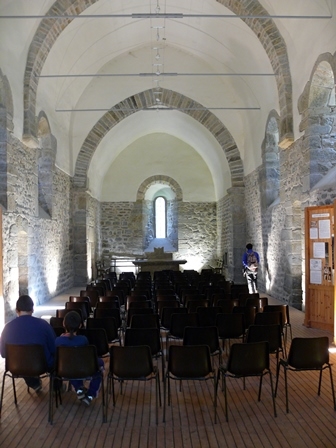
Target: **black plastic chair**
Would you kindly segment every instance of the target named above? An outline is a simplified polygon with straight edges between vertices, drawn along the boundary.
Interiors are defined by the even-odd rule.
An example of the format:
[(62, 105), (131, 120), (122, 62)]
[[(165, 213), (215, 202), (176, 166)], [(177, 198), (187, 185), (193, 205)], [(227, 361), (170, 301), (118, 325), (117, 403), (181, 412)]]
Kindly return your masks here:
[(202, 381), (211, 380), (213, 381), (214, 393), (213, 403), (214, 407), (214, 422), (217, 423), (217, 383), (216, 372), (213, 370), (210, 355), (210, 348), (206, 345), (187, 345), (183, 346), (179, 345), (173, 345), (169, 347), (168, 365), (164, 380), (164, 398), (163, 421), (165, 423), (166, 411), (166, 396), (168, 399), (168, 407), (171, 402), (171, 394), (170, 379), (180, 381), (180, 388), (181, 386), (181, 382), (185, 380), (198, 380)]
[(65, 302), (65, 307), (68, 311), (69, 310), (75, 311), (80, 310), (82, 314), (82, 317), (83, 321), (86, 321), (90, 314), (89, 306), (88, 302), (84, 301), (85, 302)]
[(282, 344), (284, 352), (284, 357), (288, 356), (287, 355), (285, 340), (285, 338), (283, 330), (282, 317), (282, 313), (280, 312), (261, 312), (263, 313), (258, 313), (255, 315), (255, 319), (254, 324), (257, 325), (279, 325), (281, 330)]
[(234, 307), (232, 312), (235, 313), (243, 314), (244, 316), (244, 325), (245, 333), (249, 326), (253, 324), (254, 324), (255, 316), (257, 312), (257, 308), (253, 306), (249, 307), (245, 306), (236, 306), (238, 307)]
[(247, 298), (244, 304), (245, 306), (252, 307), (250, 306), (256, 307), (257, 311), (257, 313), (263, 312), (264, 307), (267, 305), (268, 305), (268, 298), (266, 297), (260, 297), (252, 298), (254, 297), (251, 297)]
[[(145, 345), (139, 346), (112, 346), (110, 349), (110, 359), (109, 370), (107, 380), (107, 396), (112, 388), (113, 406), (115, 406), (116, 402), (114, 382), (118, 381), (120, 384), (122, 394), (122, 386), (124, 382), (129, 380), (134, 381), (146, 381), (155, 380), (156, 389), (156, 422), (158, 425), (158, 401), (161, 405), (161, 398), (159, 372), (156, 366), (153, 366), (151, 350), (149, 346)], [(106, 403), (106, 408), (108, 408), (108, 400)]]
[(53, 408), (54, 394), (57, 408), (59, 399), (61, 404), (61, 390), (54, 390), (55, 379), (60, 380), (75, 380), (73, 379), (85, 380), (97, 374), (101, 374), (102, 380), (101, 384), (102, 404), (102, 418), (104, 424), (106, 422), (105, 405), (105, 391), (104, 387), (103, 374), (100, 370), (98, 360), (97, 351), (95, 345), (85, 345), (87, 346), (68, 347), (64, 346), (58, 347), (56, 351), (55, 368), (51, 375), (50, 380), (49, 407), (49, 421), (51, 425), (53, 422)]
[(125, 333), (124, 346), (133, 346), (146, 345), (150, 347), (152, 356), (155, 359), (161, 358), (162, 362), (162, 380), (164, 377), (164, 371), (165, 365), (164, 356), (161, 337), (159, 328), (128, 328)]
[(161, 319), (162, 317), (163, 308), (179, 308), (180, 306), (180, 304), (178, 300), (176, 299), (172, 300), (165, 300), (157, 301), (156, 304), (156, 309), (159, 315)]
[(216, 321), (216, 326), (218, 330), (219, 339), (223, 340), (222, 341), (222, 349), (224, 350), (227, 339), (229, 348), (230, 346), (230, 339), (242, 339), (242, 342), (244, 342), (245, 333), (244, 320), (244, 315), (240, 313), (231, 314), (225, 313), (218, 313)]
[(120, 310), (117, 308), (96, 308), (94, 311), (94, 318), (113, 318), (116, 320), (116, 324), (118, 329), (122, 329), (123, 325), (122, 319), (120, 314)]
[(279, 324), (277, 325), (251, 325), (248, 330), (246, 339), (247, 343), (256, 342), (267, 341), (269, 344), (269, 354), (276, 354), (276, 374), (278, 374), (279, 357), (280, 351), (284, 357), (284, 350), (282, 344), (282, 339), (281, 328)]
[(276, 410), (275, 397), (273, 386), (272, 374), (269, 365), (269, 344), (265, 341), (260, 342), (250, 343), (238, 343), (232, 344), (227, 364), (221, 365), (218, 370), (218, 382), (220, 378), (222, 374), (222, 388), (224, 392), (226, 421), (228, 422), (228, 407), (227, 384), (227, 378), (244, 378), (244, 390), (245, 388), (245, 377), (260, 377), (259, 383), (258, 402), (261, 398), (262, 381), (264, 376), (268, 374), (270, 377), (270, 382), (272, 399), (273, 403), (274, 417), (277, 416)]
[(267, 313), (268, 312), (281, 312), (282, 314), (282, 323), (285, 331), (284, 333), (285, 343), (287, 343), (287, 339), (288, 327), (290, 331), (291, 340), (293, 339), (292, 334), (292, 329), (290, 321), (289, 311), (289, 307), (286, 303), (282, 305), (266, 305), (263, 312)]
[(154, 312), (153, 308), (130, 308), (127, 313), (127, 327), (130, 327), (131, 320), (134, 315), (137, 314), (154, 314)]
[(160, 329), (160, 324), (159, 315), (157, 314), (134, 314), (131, 319), (130, 326), (130, 328), (155, 328)]
[(289, 413), (288, 394), (287, 371), (297, 371), (295, 372), (315, 370), (319, 372), (318, 395), (320, 395), (321, 390), (322, 374), (323, 370), (328, 369), (330, 374), (331, 387), (334, 409), (336, 410), (335, 394), (332, 373), (331, 365), (329, 361), (329, 340), (327, 336), (322, 337), (306, 338), (294, 338), (291, 344), (287, 360), (281, 358), (278, 367), (278, 373), (275, 391), (275, 396), (277, 392), (280, 368), (283, 367), (284, 371), (286, 402), (286, 412)]
[(102, 358), (109, 356), (109, 344), (106, 332), (104, 328), (89, 328), (82, 329), (82, 328), (77, 331), (77, 335), (82, 335), (86, 336), (90, 345), (94, 345), (97, 351), (97, 355)]
[[(46, 360), (43, 346), (35, 344), (23, 345), (6, 344), (5, 370), (3, 376), (0, 403), (0, 416), (1, 418), (1, 413), (4, 393), (6, 376), (12, 379), (12, 385), (15, 405), (17, 405), (17, 397), (15, 383), (15, 379), (26, 377), (38, 377), (42, 378), (49, 377), (47, 361)], [(29, 387), (27, 387), (27, 391), (29, 392)]]
[(70, 312), (72, 311), (76, 311), (80, 316), (82, 321), (82, 324), (84, 324), (83, 317), (81, 309), (77, 308), (73, 309), (67, 308), (69, 309), (64, 308), (62, 309), (56, 309), (56, 317), (64, 319), (65, 315)]
[(198, 317), (197, 313), (186, 313), (188, 314), (180, 313), (173, 313), (171, 317), (171, 322), (170, 329), (166, 335), (166, 350), (168, 354), (169, 341), (172, 339), (177, 340), (183, 340), (184, 335), (184, 331), (186, 327), (198, 327)]
[(188, 310), (184, 307), (176, 308), (178, 307), (164, 307), (162, 311), (161, 322), (161, 327), (165, 330), (169, 331), (171, 326), (171, 320), (172, 314), (187, 314)]
[(216, 302), (216, 306), (220, 307), (222, 311), (221, 312), (225, 314), (228, 314), (233, 312), (233, 308), (237, 306), (239, 306), (239, 300), (237, 299), (221, 299)]
[(121, 340), (116, 321), (114, 317), (106, 317), (100, 318), (94, 317), (96, 318), (91, 318), (87, 319), (86, 326), (87, 329), (93, 329), (102, 328), (105, 330), (107, 337), (109, 343), (112, 343), (119, 342), (119, 345), (121, 345)]
[(221, 307), (215, 306), (217, 307), (198, 307), (196, 311), (198, 315), (199, 322), (199, 326), (202, 327), (216, 326), (216, 321), (218, 313), (222, 313), (222, 311)]
[(213, 357), (218, 355), (218, 361), (220, 365), (222, 358), (222, 351), (219, 342), (218, 330), (216, 326), (208, 326), (206, 327), (186, 327), (184, 330), (183, 345), (206, 345), (209, 347), (211, 356)]
[(197, 300), (187, 300), (186, 302), (186, 306), (189, 314), (190, 313), (196, 313), (198, 308), (201, 307), (208, 307), (209, 305), (209, 304), (208, 300), (204, 299), (201, 299)]

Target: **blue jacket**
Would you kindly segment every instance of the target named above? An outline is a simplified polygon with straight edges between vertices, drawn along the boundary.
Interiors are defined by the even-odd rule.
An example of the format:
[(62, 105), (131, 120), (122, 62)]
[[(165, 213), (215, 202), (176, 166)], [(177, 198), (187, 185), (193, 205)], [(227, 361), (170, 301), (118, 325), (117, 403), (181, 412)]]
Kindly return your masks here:
[(55, 342), (56, 336), (54, 331), (50, 324), (43, 319), (34, 317), (30, 315), (22, 315), (7, 323), (5, 326), (1, 335), (0, 344), (0, 352), (2, 357), (6, 358), (6, 353), (5, 348), (6, 344), (38, 344), (43, 346), (45, 353), (47, 363), (50, 368), (53, 366), (55, 350)]

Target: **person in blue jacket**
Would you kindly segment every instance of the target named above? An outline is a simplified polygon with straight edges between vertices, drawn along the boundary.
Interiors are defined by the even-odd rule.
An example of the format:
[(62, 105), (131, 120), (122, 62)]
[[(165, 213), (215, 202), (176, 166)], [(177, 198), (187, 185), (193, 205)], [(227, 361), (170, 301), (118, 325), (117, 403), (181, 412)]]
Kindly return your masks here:
[(257, 280), (258, 270), (260, 259), (258, 252), (253, 251), (253, 246), (250, 242), (246, 246), (246, 251), (243, 255), (242, 261), (243, 267), (243, 273), (246, 278), (249, 292), (249, 294), (258, 293), (257, 284)]
[[(80, 315), (75, 311), (69, 311), (64, 318), (63, 325), (66, 331), (62, 335), (56, 338), (55, 343), (56, 347), (65, 346), (72, 347), (88, 345), (89, 343), (85, 335), (78, 335), (76, 334), (82, 323)], [(78, 399), (88, 406), (89, 406), (93, 399), (97, 397), (101, 385), (102, 377), (99, 371), (90, 380), (88, 389), (85, 388), (82, 380), (71, 380), (70, 382), (76, 392)], [(102, 359), (98, 357), (98, 363), (101, 370), (104, 368), (104, 363)]]
[[(34, 307), (34, 303), (30, 296), (26, 295), (21, 295), (16, 303), (16, 309), (17, 317), (6, 324), (1, 335), (0, 344), (0, 352), (2, 357), (6, 358), (6, 344), (38, 344), (43, 346), (47, 363), (50, 370), (52, 369), (54, 361), (55, 347), (55, 340), (56, 336), (54, 331), (48, 322), (40, 318), (33, 317)], [(34, 389), (37, 393), (41, 391), (42, 387), (42, 382), (40, 378), (33, 377), (25, 377), (24, 379), (28, 387)]]

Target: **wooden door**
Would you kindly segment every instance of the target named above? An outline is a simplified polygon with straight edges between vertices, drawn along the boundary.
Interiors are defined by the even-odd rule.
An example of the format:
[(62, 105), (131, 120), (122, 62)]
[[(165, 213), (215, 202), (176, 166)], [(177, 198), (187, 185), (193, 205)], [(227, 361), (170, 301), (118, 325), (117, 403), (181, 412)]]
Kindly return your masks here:
[(336, 332), (334, 327), (336, 323), (335, 314), (335, 281), (334, 277), (335, 265), (334, 234), (334, 221), (336, 202), (332, 205), (318, 206), (305, 208), (305, 261), (306, 295), (305, 324), (306, 326), (325, 330), (333, 334), (335, 339)]

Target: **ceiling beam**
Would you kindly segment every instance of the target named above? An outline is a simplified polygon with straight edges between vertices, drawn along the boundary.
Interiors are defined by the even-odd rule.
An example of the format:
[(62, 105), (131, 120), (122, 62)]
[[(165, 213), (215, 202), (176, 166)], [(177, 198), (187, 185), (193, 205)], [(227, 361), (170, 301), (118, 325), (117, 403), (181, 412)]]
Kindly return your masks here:
[(58, 15), (60, 14), (32, 15), (0, 15), (0, 19), (97, 19), (124, 18), (145, 19), (149, 18), (154, 19), (172, 19), (195, 18), (224, 19), (287, 19), (321, 19), (323, 20), (332, 18), (332, 15), (246, 15), (224, 14), (191, 14), (169, 13), (162, 13), (158, 14), (154, 13), (132, 13), (130, 14), (82, 14), (78, 15), (66, 14)]
[(74, 109), (55, 109), (55, 112), (106, 112), (110, 111), (115, 112), (122, 112), (155, 111), (192, 111), (215, 110), (231, 110), (229, 111), (235, 110), (240, 111), (244, 110), (253, 111), (258, 111), (262, 108), (258, 107), (186, 107), (184, 108), (166, 107), (158, 105), (154, 105), (153, 107), (141, 108), (113, 108), (115, 107), (109, 108), (96, 108)]
[(105, 77), (150, 77), (159, 76), (163, 77), (166, 76), (170, 77), (183, 76), (199, 76), (203, 77), (212, 76), (222, 76), (226, 77), (245, 76), (251, 77), (255, 76), (266, 77), (273, 77), (278, 75), (271, 73), (186, 73), (162, 72), (158, 73), (154, 72), (153, 73), (149, 72), (150, 73), (120, 73), (112, 74), (114, 73), (98, 74), (100, 73), (94, 74), (54, 74), (40, 75), (35, 78), (68, 78)]

